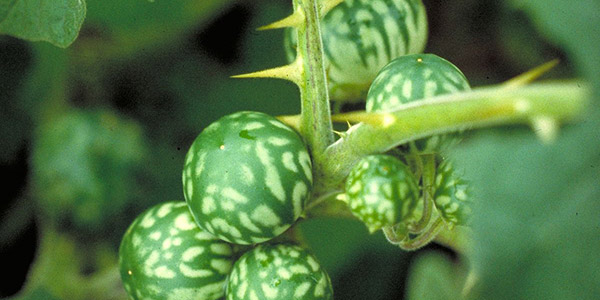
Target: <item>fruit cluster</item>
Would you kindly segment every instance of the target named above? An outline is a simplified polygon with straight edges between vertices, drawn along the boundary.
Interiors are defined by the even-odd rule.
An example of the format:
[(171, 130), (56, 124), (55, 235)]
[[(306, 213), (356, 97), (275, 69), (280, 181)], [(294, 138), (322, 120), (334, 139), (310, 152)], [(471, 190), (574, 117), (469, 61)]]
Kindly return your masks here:
[[(242, 111), (222, 117), (204, 129), (190, 147), (185, 160), (182, 177), (185, 202), (168, 202), (151, 208), (139, 216), (127, 230), (120, 246), (120, 267), (123, 283), (132, 299), (310, 299), (333, 299), (330, 278), (311, 253), (297, 245), (275, 242), (304, 214), (313, 194), (313, 180), (327, 180), (314, 174), (310, 152), (304, 142), (305, 137), (275, 118), (259, 112)], [(328, 73), (329, 93), (335, 101), (366, 100), (366, 112), (387, 112), (410, 107), (411, 103), (435, 96), (470, 89), (465, 76), (451, 63), (433, 54), (417, 54), (424, 49), (427, 33), (425, 10), (420, 0), (356, 0), (342, 2), (326, 13), (322, 23), (325, 63)], [(467, 185), (439, 154), (457, 137), (440, 135), (416, 140), (387, 153), (362, 157), (347, 177), (345, 191), (337, 197), (347, 203), (350, 211), (372, 231), (382, 229), (390, 241), (406, 249), (415, 249), (429, 242), (441, 228), (464, 224), (470, 212)], [(289, 30), (288, 42), (291, 60), (298, 60), (293, 30)]]

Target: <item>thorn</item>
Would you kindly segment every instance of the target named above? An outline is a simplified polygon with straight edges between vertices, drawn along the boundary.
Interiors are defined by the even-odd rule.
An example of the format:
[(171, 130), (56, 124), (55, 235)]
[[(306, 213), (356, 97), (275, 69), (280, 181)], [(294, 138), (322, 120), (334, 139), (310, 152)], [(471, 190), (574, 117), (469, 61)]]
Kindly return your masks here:
[(508, 88), (512, 88), (520, 86), (525, 85), (532, 82), (555, 67), (560, 62), (558, 58), (553, 60), (528, 71), (509, 80), (503, 83), (504, 86)]
[(341, 201), (345, 203), (348, 203), (348, 197), (345, 193), (341, 193), (337, 195), (335, 199), (339, 201)]
[(300, 116), (301, 115), (284, 115), (282, 116), (278, 116), (276, 117), (278, 120), (291, 127), (295, 130), (299, 132)]
[(288, 65), (274, 68), (255, 72), (244, 74), (231, 76), (231, 78), (275, 78), (287, 80), (291, 81), (297, 84), (300, 82), (300, 76), (298, 58), (296, 61)]
[(333, 130), (333, 134), (334, 133), (339, 136), (339, 137), (343, 139), (344, 138), (348, 135), (347, 134), (346, 132), (342, 132)]
[(548, 144), (552, 142), (556, 139), (558, 131), (558, 123), (554, 118), (546, 116), (536, 116), (538, 117), (533, 117), (531, 121), (533, 129), (535, 133), (542, 142)]
[(289, 27), (296, 27), (300, 25), (304, 22), (304, 16), (302, 10), (298, 9), (298, 10), (294, 11), (294, 13), (282, 19), (267, 25), (259, 27), (257, 30), (269, 30), (282, 28)]
[(325, 16), (327, 13), (339, 4), (345, 1), (343, 0), (324, 0), (321, 2), (320, 15), (321, 17)]

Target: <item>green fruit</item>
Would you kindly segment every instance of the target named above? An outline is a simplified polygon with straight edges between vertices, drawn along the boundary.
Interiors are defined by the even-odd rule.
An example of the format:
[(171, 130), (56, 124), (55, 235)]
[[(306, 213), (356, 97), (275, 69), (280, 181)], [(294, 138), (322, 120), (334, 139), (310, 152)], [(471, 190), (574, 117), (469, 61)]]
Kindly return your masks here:
[(281, 244), (277, 245), (262, 244), (247, 252), (235, 263), (227, 284), (226, 293), (227, 300), (261, 300), (266, 299), (289, 300), (324, 300), (333, 299), (333, 289), (328, 275), (321, 267), (315, 257), (302, 248), (297, 246)]
[(419, 198), (419, 191), (418, 184), (409, 167), (397, 158), (387, 155), (372, 155), (363, 158), (351, 171), (346, 181), (346, 192), (348, 204), (353, 214), (367, 225), (369, 230), (373, 232), (385, 226), (392, 226), (407, 220), (411, 215)]
[(290, 227), (301, 215), (312, 188), (312, 174), (310, 157), (299, 135), (290, 128), (271, 116), (256, 112), (239, 112), (221, 118), (206, 128), (193, 143), (187, 155), (183, 175), (183, 182), (185, 198), (196, 221), (201, 228), (226, 241), (238, 244), (250, 244), (263, 242), (278, 236)]
[(444, 161), (438, 166), (435, 185), (434, 202), (443, 219), (447, 222), (458, 225), (463, 225), (467, 223), (470, 217), (472, 212), (471, 208), (472, 202), (469, 198), (469, 193), (470, 191), (468, 182), (461, 178), (454, 170), (451, 163), (448, 160)]
[(150, 208), (135, 219), (126, 232), (122, 240), (119, 250), (119, 265), (122, 282), (131, 299), (171, 299), (175, 300), (186, 299), (196, 299), (213, 300), (221, 298), (224, 294), (225, 282), (234, 262), (232, 246), (214, 237), (198, 227), (194, 222), (188, 208), (184, 202), (167, 202)]
[[(360, 100), (365, 98), (368, 88), (380, 69), (395, 58), (403, 55), (422, 52), (426, 44), (428, 27), (427, 22), (426, 12), (421, 0), (346, 0), (327, 13), (322, 20), (321, 27), (330, 96), (331, 100)], [(287, 31), (285, 43), (289, 61), (293, 61), (296, 55), (296, 33), (293, 29)]]
[[(431, 54), (414, 54), (400, 57), (392, 61), (382, 69), (373, 82), (367, 95), (366, 112), (384, 112), (391, 111), (401, 108), (404, 104), (440, 95), (469, 90), (470, 88), (468, 81), (460, 70), (450, 62), (438, 56)], [(452, 141), (446, 134), (416, 141), (417, 152), (436, 152)]]
[(71, 110), (41, 125), (36, 137), (33, 152), (33, 177), (35, 197), (43, 213), (60, 226), (86, 234), (105, 232), (108, 226), (113, 226), (123, 218), (125, 210), (138, 200), (135, 193), (141, 188), (136, 179), (146, 165), (146, 146), (141, 129), (136, 123), (122, 118), (109, 111), (93, 111)]

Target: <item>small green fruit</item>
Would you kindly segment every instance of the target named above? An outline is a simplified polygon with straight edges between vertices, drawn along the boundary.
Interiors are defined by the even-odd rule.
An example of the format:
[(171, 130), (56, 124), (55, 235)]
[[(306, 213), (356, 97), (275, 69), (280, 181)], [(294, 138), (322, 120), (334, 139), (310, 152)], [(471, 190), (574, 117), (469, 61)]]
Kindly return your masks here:
[(346, 192), (348, 204), (353, 214), (365, 223), (369, 230), (373, 232), (385, 226), (392, 226), (407, 220), (411, 215), (419, 198), (419, 190), (417, 182), (409, 167), (397, 158), (389, 155), (372, 155), (363, 158), (351, 171), (346, 182)]
[(198, 227), (194, 222), (188, 208), (184, 202), (167, 202), (150, 208), (135, 219), (124, 235), (119, 250), (119, 264), (122, 281), (131, 299), (166, 299), (171, 300), (194, 299), (215, 300), (223, 297), (226, 278), (230, 271), (234, 262), (232, 246), (214, 237)]
[(290, 128), (271, 116), (256, 112), (239, 112), (221, 118), (206, 128), (193, 143), (187, 155), (183, 175), (183, 183), (185, 198), (196, 221), (201, 228), (226, 241), (237, 244), (250, 244), (263, 242), (278, 236), (290, 227), (301, 215), (312, 188), (312, 173), (310, 157), (299, 135)]
[[(331, 100), (348, 101), (364, 100), (370, 84), (380, 69), (395, 58), (403, 55), (422, 52), (426, 44), (428, 27), (425, 9), (421, 0), (354, 0), (343, 2), (335, 7), (323, 17), (321, 28), (330, 95)], [(296, 56), (296, 33), (293, 29), (287, 31), (285, 43), (288, 58), (291, 62)]]
[(314, 256), (298, 246), (281, 244), (277, 245), (262, 244), (247, 252), (235, 263), (227, 284), (226, 293), (227, 300), (259, 299), (296, 300), (328, 300), (333, 299), (333, 291), (329, 276), (321, 267)]
[[(440, 95), (469, 90), (470, 86), (465, 76), (458, 68), (448, 61), (434, 54), (414, 54), (400, 57), (392, 61), (381, 70), (373, 82), (367, 95), (366, 112), (384, 112), (391, 111), (401, 108), (404, 104)], [(427, 152), (437, 152), (452, 141), (446, 135), (442, 135), (416, 141), (417, 151), (422, 153)]]
[(471, 207), (472, 202), (469, 198), (470, 191), (468, 182), (461, 178), (453, 168), (451, 163), (445, 159), (439, 166), (437, 170), (436, 180), (435, 184), (436, 188), (434, 195), (434, 202), (443, 219), (447, 222), (458, 225), (463, 225), (467, 223), (472, 213)]

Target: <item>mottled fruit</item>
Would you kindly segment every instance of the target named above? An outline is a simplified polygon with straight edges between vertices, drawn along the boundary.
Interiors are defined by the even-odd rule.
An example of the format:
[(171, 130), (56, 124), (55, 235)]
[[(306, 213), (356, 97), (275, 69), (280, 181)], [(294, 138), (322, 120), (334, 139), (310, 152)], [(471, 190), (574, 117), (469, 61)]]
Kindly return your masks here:
[(397, 158), (389, 155), (371, 155), (364, 158), (357, 163), (350, 173), (346, 181), (346, 192), (348, 204), (353, 214), (365, 223), (369, 230), (373, 232), (385, 226), (392, 226), (404, 221), (411, 216), (419, 197), (419, 190), (417, 182), (409, 167)]
[(131, 299), (148, 300), (152, 299), (159, 300), (190, 300), (194, 299), (215, 300), (223, 297), (226, 278), (230, 271), (234, 262), (234, 253), (231, 245), (214, 237), (198, 227), (193, 220), (185, 202), (167, 202), (150, 208), (135, 219), (126, 232), (122, 240), (119, 250), (119, 262), (120, 272), (123, 284)]
[(314, 256), (301, 247), (286, 244), (272, 245), (263, 244), (247, 252), (235, 263), (228, 282), (226, 292), (226, 300), (235, 300), (273, 299), (282, 300), (328, 300), (333, 299), (332, 286), (328, 275), (318, 262)]
[(250, 244), (263, 242), (278, 236), (291, 226), (301, 216), (312, 187), (312, 176), (311, 161), (305, 145), (297, 133), (273, 117), (257, 112), (239, 112), (221, 118), (206, 128), (195, 140), (187, 153), (183, 175), (183, 184), (185, 198), (198, 225), (212, 234), (226, 241), (238, 244)]

